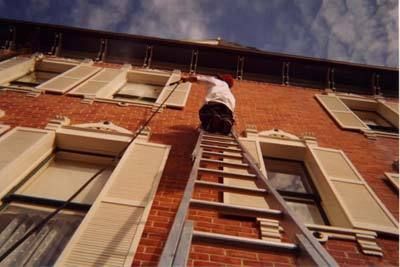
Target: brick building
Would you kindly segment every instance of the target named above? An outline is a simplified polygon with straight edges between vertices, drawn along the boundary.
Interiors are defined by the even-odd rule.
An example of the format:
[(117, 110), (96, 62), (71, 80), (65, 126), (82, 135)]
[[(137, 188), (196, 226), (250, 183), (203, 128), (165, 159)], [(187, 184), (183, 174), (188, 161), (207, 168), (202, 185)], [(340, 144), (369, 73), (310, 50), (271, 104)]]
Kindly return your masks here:
[[(0, 195), (1, 199), (0, 230), (0, 255), (55, 209), (65, 204), (63, 209), (3, 260), (8, 264), (51, 264), (89, 266), (134, 266), (177, 265), (183, 260), (188, 266), (287, 266), (311, 264), (397, 266), (398, 257), (398, 69), (387, 68), (269, 53), (220, 40), (197, 42), (176, 41), (0, 19)], [(235, 130), (259, 171), (239, 171), (234, 168), (247, 162), (240, 160), (219, 163), (221, 156), (199, 166), (205, 169), (215, 168), (214, 175), (206, 171), (198, 178), (186, 218), (176, 216), (198, 158), (199, 121), (197, 113), (206, 94), (206, 85), (182, 83), (176, 89), (168, 84), (179, 80), (183, 73), (232, 73), (236, 78), (233, 91), (237, 101)], [(124, 149), (143, 124), (161, 106), (160, 110), (132, 144)], [(101, 173), (68, 204), (67, 199), (97, 173)], [(268, 177), (267, 189), (251, 177), (259, 172)], [(235, 154), (230, 141), (218, 139), (234, 152), (230, 156)], [(185, 219), (186, 225), (179, 225), (179, 219)]]

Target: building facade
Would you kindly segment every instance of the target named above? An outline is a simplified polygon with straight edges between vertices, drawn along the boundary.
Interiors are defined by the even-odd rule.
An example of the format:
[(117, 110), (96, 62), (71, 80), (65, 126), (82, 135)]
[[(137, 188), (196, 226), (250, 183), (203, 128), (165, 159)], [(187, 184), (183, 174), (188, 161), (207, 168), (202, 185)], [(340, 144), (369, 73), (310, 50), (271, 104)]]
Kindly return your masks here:
[[(218, 40), (201, 42), (177, 41), (7, 20), (0, 20), (0, 195), (1, 201), (0, 226), (0, 254), (3, 253), (54, 210), (63, 205), (63, 209), (4, 259), (6, 264), (96, 266), (164, 266), (165, 252), (192, 171), (199, 134), (198, 110), (202, 106), (207, 90), (207, 85), (184, 83), (173, 85), (183, 74), (196, 73), (207, 75), (230, 73), (236, 78), (233, 90), (237, 103), (234, 128), (241, 142), (249, 151), (253, 162), (285, 203), (285, 207), (312, 236), (314, 249), (331, 265), (350, 266), (359, 265), (398, 266), (398, 178), (398, 69), (370, 66), (270, 53)], [(302, 261), (303, 253), (314, 259), (313, 252), (296, 239), (295, 225), (273, 216), (261, 216), (262, 211), (274, 210), (264, 188), (252, 180), (232, 179), (233, 168), (216, 166), (222, 173), (215, 176), (201, 175), (202, 182), (217, 183), (226, 187), (195, 187), (192, 199), (220, 204), (218, 209), (207, 209), (198, 204), (190, 207), (186, 219), (194, 225), (191, 232), (194, 238), (186, 251), (185, 264), (191, 266), (290, 266), (306, 264)], [(67, 200), (95, 175), (94, 180), (70, 201)], [(220, 242), (207, 242), (204, 232), (208, 234)], [(147, 127), (142, 127), (152, 114), (156, 114)], [(257, 213), (242, 212), (247, 208)]]

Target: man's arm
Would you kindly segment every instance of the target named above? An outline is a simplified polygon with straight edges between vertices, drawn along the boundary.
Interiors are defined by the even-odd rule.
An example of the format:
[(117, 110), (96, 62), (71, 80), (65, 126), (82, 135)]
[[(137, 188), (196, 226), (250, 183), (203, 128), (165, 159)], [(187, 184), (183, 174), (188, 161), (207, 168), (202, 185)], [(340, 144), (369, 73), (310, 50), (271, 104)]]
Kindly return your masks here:
[(182, 76), (181, 79), (184, 82), (204, 82), (209, 83), (214, 85), (218, 84), (219, 80), (214, 77), (210, 76), (200, 75), (192, 75), (188, 76)]

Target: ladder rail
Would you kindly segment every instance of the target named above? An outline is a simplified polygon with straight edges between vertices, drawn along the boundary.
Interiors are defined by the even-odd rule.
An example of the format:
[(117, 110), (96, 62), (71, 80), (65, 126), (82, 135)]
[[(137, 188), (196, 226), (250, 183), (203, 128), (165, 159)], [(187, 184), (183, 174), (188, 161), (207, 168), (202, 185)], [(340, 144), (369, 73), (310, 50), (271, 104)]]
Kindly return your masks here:
[[(158, 267), (173, 266), (173, 263), (179, 243), (180, 239), (185, 223), (186, 218), (189, 208), (197, 177), (197, 171), (200, 165), (201, 157), (196, 156), (183, 196), (169, 234), (160, 258), (158, 265)], [(197, 147), (197, 155), (201, 155), (202, 149), (201, 147)]]
[[(240, 142), (235, 132), (232, 131), (231, 137), (225, 137), (235, 141), (245, 163), (254, 175), (254, 179), (262, 183), (265, 189), (265, 196), (270, 207), (274, 210), (281, 212), (280, 221), (285, 230), (290, 238), (290, 242), (297, 244), (296, 249), (296, 253), (299, 263), (314, 266), (339, 266), (336, 262), (327, 252), (317, 240), (313, 237), (311, 233), (289, 208), (284, 200), (272, 186), (264, 174), (260, 171), (250, 153)], [(216, 208), (217, 203), (204, 203), (201, 201), (192, 199), (195, 186), (202, 183), (198, 179), (198, 175), (201, 171), (200, 164), (202, 160), (202, 155), (208, 153), (226, 156), (222, 153), (218, 153), (207, 151), (207, 146), (202, 145), (202, 138), (212, 138), (213, 136), (209, 134), (204, 134), (204, 131), (200, 131), (199, 137), (192, 155), (194, 162), (183, 196), (159, 261), (158, 267), (171, 266), (182, 266), (188, 260), (190, 249), (187, 240), (198, 239), (199, 234), (193, 230), (193, 224), (187, 224), (186, 219), (190, 206), (197, 206), (212, 207)], [(215, 235), (207, 235), (208, 239), (217, 238)], [(221, 208), (226, 209), (225, 205), (221, 204)], [(230, 149), (221, 149), (225, 151)], [(236, 207), (230, 207), (234, 210)], [(217, 187), (214, 183), (212, 186)], [(233, 238), (232, 240), (239, 242)]]

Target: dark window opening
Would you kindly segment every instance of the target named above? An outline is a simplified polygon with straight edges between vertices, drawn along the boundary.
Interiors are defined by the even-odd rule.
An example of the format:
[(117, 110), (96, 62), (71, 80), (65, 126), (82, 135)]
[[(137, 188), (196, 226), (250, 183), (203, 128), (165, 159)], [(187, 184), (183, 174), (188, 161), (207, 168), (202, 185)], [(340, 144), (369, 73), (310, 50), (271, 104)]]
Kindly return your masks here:
[(367, 126), (373, 130), (387, 132), (393, 133), (397, 133), (398, 129), (395, 127), (382, 116), (378, 113), (374, 111), (358, 110), (352, 110)]
[(55, 77), (60, 74), (56, 72), (40, 71), (35, 70), (11, 82), (10, 83), (11, 86), (22, 87), (27, 87), (32, 88), (37, 86)]

